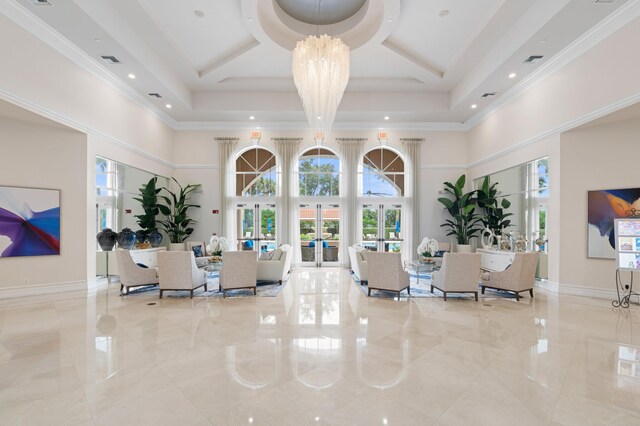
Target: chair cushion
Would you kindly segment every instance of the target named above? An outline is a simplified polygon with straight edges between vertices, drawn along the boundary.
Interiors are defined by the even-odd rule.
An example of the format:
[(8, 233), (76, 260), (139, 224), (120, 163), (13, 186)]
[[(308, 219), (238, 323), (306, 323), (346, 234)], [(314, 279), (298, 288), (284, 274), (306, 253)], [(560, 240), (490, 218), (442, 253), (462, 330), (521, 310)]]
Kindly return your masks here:
[(203, 252), (202, 247), (201, 245), (197, 245), (192, 247), (192, 251), (194, 252), (194, 256), (197, 258), (198, 257), (202, 257), (204, 256)]
[(280, 260), (282, 256), (283, 252), (281, 249), (277, 249), (272, 252), (273, 253), (271, 259), (272, 260)]
[(274, 251), (267, 251), (262, 253), (261, 253), (259, 257), (259, 260), (272, 260), (273, 255)]

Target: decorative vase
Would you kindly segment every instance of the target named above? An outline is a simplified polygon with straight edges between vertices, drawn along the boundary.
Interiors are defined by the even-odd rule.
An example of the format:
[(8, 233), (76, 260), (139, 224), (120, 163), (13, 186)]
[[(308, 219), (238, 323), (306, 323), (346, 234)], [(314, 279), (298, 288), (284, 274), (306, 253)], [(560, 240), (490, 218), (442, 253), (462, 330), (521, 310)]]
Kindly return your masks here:
[(472, 249), (471, 245), (467, 244), (458, 244), (457, 248), (457, 252), (462, 253), (472, 253)]
[(481, 243), (483, 248), (486, 249), (491, 249), (493, 246), (494, 241), (496, 238), (494, 231), (492, 230), (487, 226), (482, 232), (481, 239)]
[(142, 230), (142, 229), (135, 232), (137, 244), (142, 244), (147, 241), (147, 234), (146, 230)]
[(158, 247), (159, 247), (163, 239), (162, 235), (159, 231), (154, 229), (148, 236), (148, 240), (153, 248)]
[(524, 252), (526, 251), (526, 247), (527, 241), (524, 237), (523, 235), (518, 235), (515, 241), (515, 251), (520, 252)]
[(109, 228), (105, 228), (99, 232), (96, 236), (97, 241), (103, 251), (111, 251), (113, 248), (117, 240), (117, 233)]
[(119, 247), (125, 249), (130, 250), (134, 245), (136, 241), (136, 234), (129, 228), (123, 228), (120, 233), (117, 234), (117, 242)]

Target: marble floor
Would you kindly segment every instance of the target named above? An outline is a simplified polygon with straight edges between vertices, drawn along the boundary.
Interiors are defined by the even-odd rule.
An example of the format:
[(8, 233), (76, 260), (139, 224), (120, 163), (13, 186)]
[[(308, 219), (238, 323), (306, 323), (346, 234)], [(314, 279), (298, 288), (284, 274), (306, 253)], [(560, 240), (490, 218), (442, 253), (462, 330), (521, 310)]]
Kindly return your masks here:
[(105, 425), (241, 425), (245, 424), (306, 425), (324, 424), (401, 425), (537, 425), (640, 425), (640, 306), (615, 311), (607, 300), (551, 295), (540, 289), (533, 300), (526, 295), (520, 302), (490, 294), (476, 303), (470, 298), (445, 302), (440, 298), (387, 299), (365, 296), (344, 269), (296, 269), (278, 297), (186, 298), (157, 299), (157, 291), (121, 297), (115, 281), (93, 295), (70, 293), (0, 301), (0, 424)]

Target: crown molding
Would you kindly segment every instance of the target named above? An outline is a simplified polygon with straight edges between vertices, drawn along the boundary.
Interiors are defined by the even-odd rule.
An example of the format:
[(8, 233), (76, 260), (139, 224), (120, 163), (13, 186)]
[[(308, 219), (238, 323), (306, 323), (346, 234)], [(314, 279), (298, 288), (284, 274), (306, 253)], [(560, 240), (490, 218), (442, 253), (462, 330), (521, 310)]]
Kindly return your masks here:
[(172, 166), (176, 169), (198, 169), (202, 170), (207, 169), (219, 169), (219, 165), (201, 164), (175, 164)]
[(30, 101), (15, 95), (1, 88), (0, 89), (0, 99), (4, 100), (34, 113), (59, 123), (79, 132), (98, 136), (113, 144), (120, 146), (148, 159), (169, 167), (174, 168), (175, 166), (173, 163), (156, 156), (126, 142), (101, 131), (88, 126), (69, 117), (38, 105)]
[(495, 159), (517, 150), (525, 146), (536, 142), (553, 135), (563, 133), (602, 117), (622, 109), (640, 102), (640, 92), (609, 105), (586, 114), (555, 127), (547, 130), (500, 151), (476, 161), (468, 164), (468, 168), (474, 167)]
[[(289, 130), (312, 132), (307, 122), (292, 122), (270, 123), (265, 122), (253, 123), (235, 122), (191, 121), (175, 121), (174, 130), (181, 130), (185, 131), (194, 130), (219, 130), (223, 131), (236, 130), (245, 130), (249, 131), (262, 130), (282, 131)], [(425, 122), (411, 123), (407, 122), (390, 124), (385, 122), (382, 126), (380, 123), (362, 122), (353, 122), (337, 123), (335, 121), (332, 130), (355, 131), (393, 130), (396, 131), (434, 131), (463, 132), (468, 130), (466, 125), (462, 123), (452, 122)]]
[(421, 164), (420, 169), (435, 169), (433, 170), (442, 169), (466, 169), (469, 167), (466, 165), (422, 165)]
[(37, 38), (47, 44), (62, 55), (123, 95), (157, 118), (170, 128), (175, 128), (177, 122), (171, 117), (152, 103), (137, 91), (124, 83), (116, 76), (98, 63), (95, 59), (79, 48), (27, 9), (14, 0), (0, 0), (0, 12)]
[(464, 123), (465, 130), (470, 130), (494, 113), (537, 84), (558, 71), (591, 49), (636, 18), (640, 16), (640, 0), (630, 0), (559, 52), (522, 80), (489, 106), (476, 114)]

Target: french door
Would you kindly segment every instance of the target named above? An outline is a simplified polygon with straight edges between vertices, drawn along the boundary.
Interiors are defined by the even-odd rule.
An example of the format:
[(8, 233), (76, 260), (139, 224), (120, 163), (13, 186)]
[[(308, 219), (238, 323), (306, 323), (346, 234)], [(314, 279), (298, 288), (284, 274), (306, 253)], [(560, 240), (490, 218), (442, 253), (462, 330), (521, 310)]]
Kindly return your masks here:
[(276, 204), (260, 203), (251, 204), (247, 203), (239, 203), (237, 206), (237, 250), (252, 250), (261, 252), (274, 250), (277, 246), (276, 213)]
[(399, 204), (362, 204), (362, 238), (361, 245), (375, 251), (394, 252), (399, 252), (401, 248), (403, 240), (402, 227), (402, 206)]
[(300, 245), (302, 264), (309, 266), (338, 266), (340, 262), (340, 208), (338, 204), (299, 204), (299, 216), (300, 224), (299, 228), (300, 236)]

